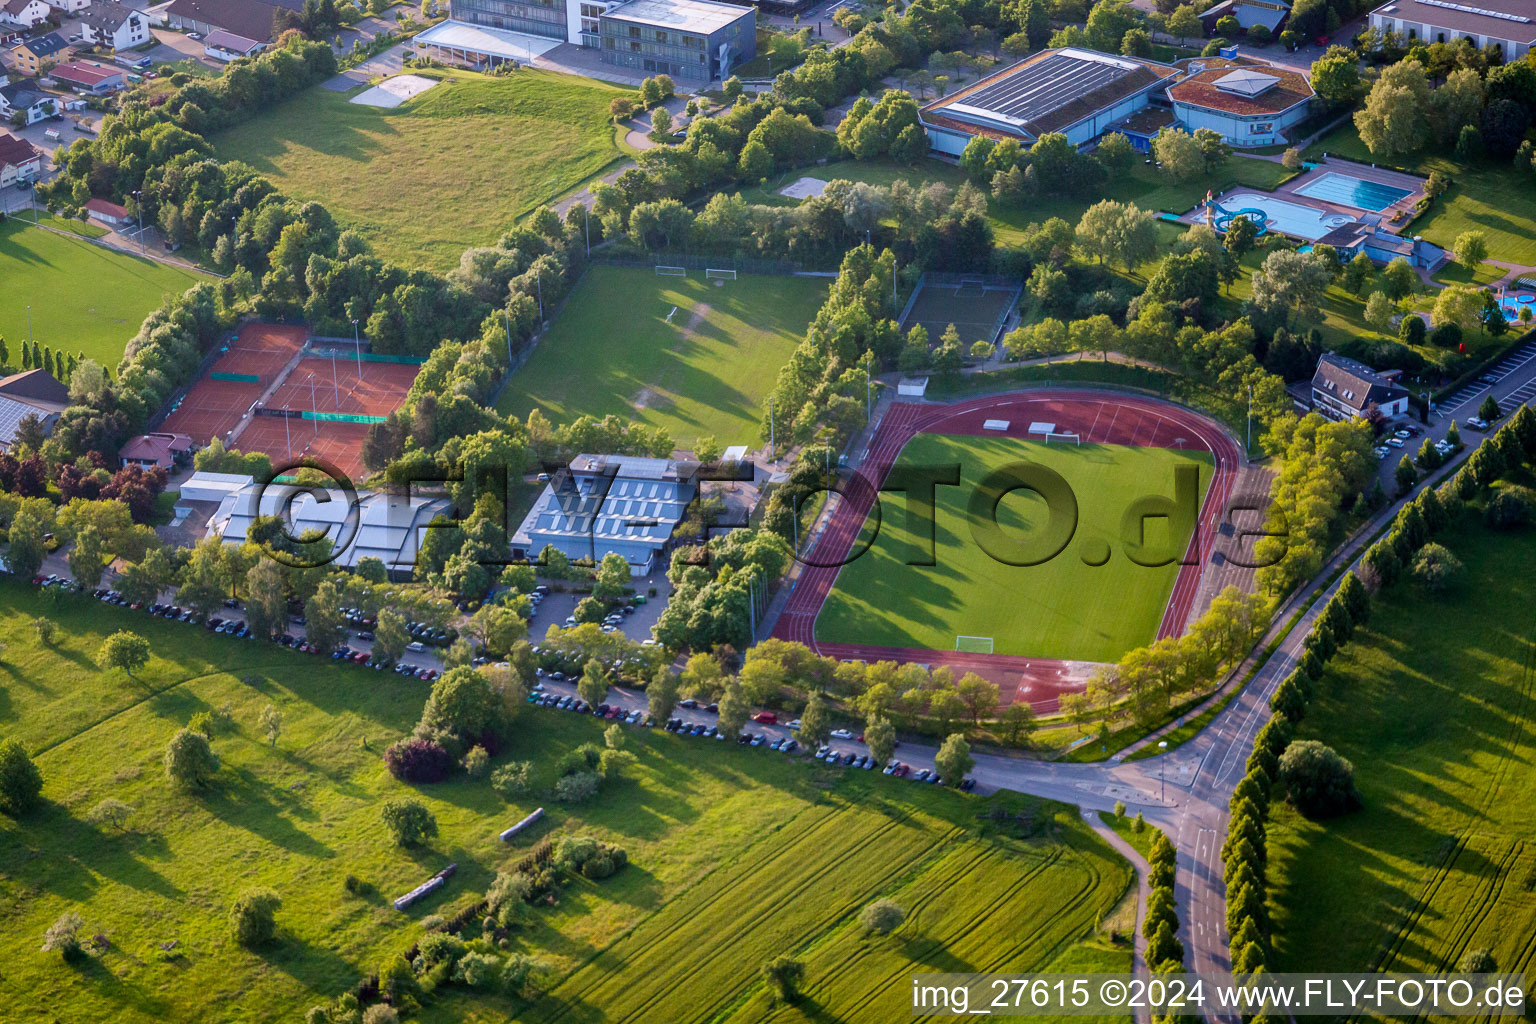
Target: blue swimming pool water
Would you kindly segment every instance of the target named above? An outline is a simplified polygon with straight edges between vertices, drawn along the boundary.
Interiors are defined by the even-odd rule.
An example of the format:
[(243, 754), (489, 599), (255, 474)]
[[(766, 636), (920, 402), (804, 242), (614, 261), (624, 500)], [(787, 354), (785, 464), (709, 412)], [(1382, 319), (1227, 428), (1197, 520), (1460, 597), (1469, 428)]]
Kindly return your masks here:
[(1376, 212), (1383, 210), (1411, 194), (1410, 190), (1365, 180), (1334, 172), (1329, 172), (1295, 189), (1296, 193), (1317, 199)]

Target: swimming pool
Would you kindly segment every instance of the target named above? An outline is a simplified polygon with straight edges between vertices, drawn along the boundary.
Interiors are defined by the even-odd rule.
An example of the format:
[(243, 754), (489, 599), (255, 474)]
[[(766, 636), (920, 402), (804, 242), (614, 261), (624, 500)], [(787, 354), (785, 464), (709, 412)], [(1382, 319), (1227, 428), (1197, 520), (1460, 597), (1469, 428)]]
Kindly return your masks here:
[(1259, 209), (1265, 214), (1267, 227), (1271, 230), (1308, 241), (1314, 241), (1326, 235), (1331, 229), (1351, 222), (1349, 217), (1281, 200), (1269, 195), (1250, 193), (1234, 193), (1222, 197), (1219, 201), (1221, 208), (1234, 213), (1243, 209)]
[(1298, 194), (1325, 201), (1377, 212), (1385, 209), (1413, 193), (1409, 190), (1334, 172), (1329, 172), (1293, 190)]
[(1506, 317), (1512, 321), (1518, 321), (1520, 312), (1522, 308), (1531, 310), (1532, 315), (1536, 318), (1536, 295), (1524, 293), (1508, 294), (1503, 296), (1501, 304)]

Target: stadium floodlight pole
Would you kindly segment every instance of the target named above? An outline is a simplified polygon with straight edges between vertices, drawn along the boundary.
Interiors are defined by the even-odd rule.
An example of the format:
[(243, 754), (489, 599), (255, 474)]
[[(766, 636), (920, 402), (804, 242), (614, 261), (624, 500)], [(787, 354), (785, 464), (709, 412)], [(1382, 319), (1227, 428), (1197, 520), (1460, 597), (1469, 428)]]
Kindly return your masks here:
[(361, 350), (359, 330), (359, 320), (356, 318), (352, 318), (351, 322), (354, 327), (355, 352), (358, 365), (358, 371), (360, 380), (363, 375), (361, 355)]
[(774, 403), (773, 398), (770, 394), (769, 401), (770, 435), (769, 448), (771, 453), (774, 448)]
[[(1166, 760), (1160, 757), (1160, 801), (1165, 801), (1166, 785)], [(1166, 740), (1159, 741), (1158, 746), (1161, 753), (1166, 754), (1168, 744)]]
[(541, 268), (536, 267), (536, 280), (541, 326), (544, 321), (544, 309), (542, 301), (542, 273)]
[(141, 255), (146, 253), (143, 230), (142, 205), (142, 199), (143, 193), (140, 189), (131, 193), (137, 200), (136, 204), (138, 216), (138, 230), (141, 246)]
[(503, 309), (504, 316), (507, 347), (509, 364), (508, 373), (511, 373), (513, 366), (512, 337), (512, 332), (510, 324), (510, 317), (508, 308), (505, 305)]
[(29, 348), (33, 341), (33, 334), (31, 312), (31, 304), (26, 305), (28, 329), (28, 342)]
[(1248, 387), (1248, 406), (1246, 426), (1247, 428), (1247, 446), (1251, 451), (1252, 406), (1253, 394), (1253, 388), (1251, 384)]

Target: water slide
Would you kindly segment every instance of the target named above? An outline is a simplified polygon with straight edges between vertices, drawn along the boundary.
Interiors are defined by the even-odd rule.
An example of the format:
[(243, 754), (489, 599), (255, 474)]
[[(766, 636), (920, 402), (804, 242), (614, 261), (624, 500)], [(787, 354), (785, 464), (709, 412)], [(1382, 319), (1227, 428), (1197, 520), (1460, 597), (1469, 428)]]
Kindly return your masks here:
[(1264, 210), (1257, 208), (1244, 208), (1234, 211), (1225, 208), (1208, 193), (1204, 205), (1214, 216), (1212, 223), (1215, 230), (1223, 233), (1235, 217), (1247, 217), (1255, 222), (1257, 229), (1256, 236), (1263, 236), (1267, 230), (1265, 222), (1269, 217)]

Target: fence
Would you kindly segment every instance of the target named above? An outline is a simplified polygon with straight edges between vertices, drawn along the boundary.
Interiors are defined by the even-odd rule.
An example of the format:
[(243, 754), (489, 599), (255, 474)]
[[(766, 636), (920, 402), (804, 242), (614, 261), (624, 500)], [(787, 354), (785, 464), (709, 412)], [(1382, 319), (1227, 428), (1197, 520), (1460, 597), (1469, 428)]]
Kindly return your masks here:
[(630, 257), (594, 253), (591, 258), (592, 264), (624, 267), (647, 268), (658, 266), (679, 266), (689, 270), (703, 271), (707, 269), (733, 269), (739, 273), (781, 276), (792, 276), (801, 270), (801, 265), (794, 261), (718, 256), (681, 255), (673, 253), (658, 253), (645, 257)]
[(194, 384), (205, 377), (222, 354), (224, 349), (236, 336), (238, 330), (227, 330), (219, 335), (200, 360), (198, 366), (188, 379), (188, 383), (173, 390), (158, 409), (151, 414), (145, 422), (144, 432), (154, 432), (167, 419)]

